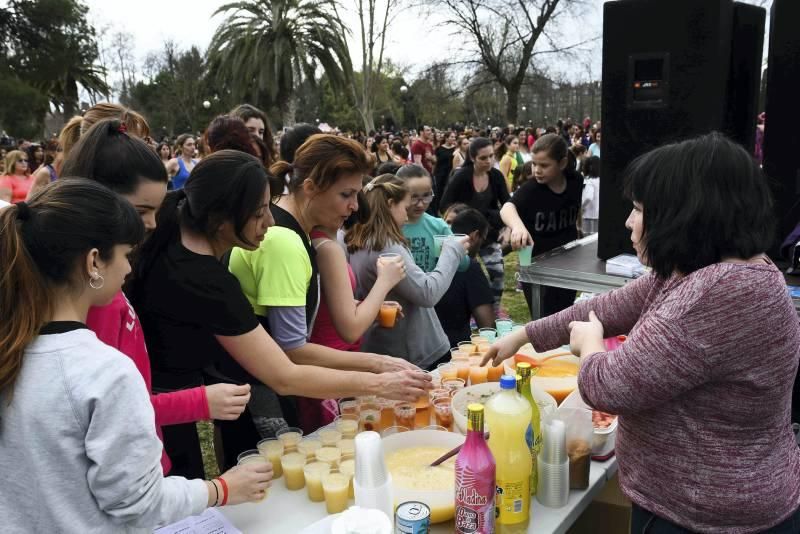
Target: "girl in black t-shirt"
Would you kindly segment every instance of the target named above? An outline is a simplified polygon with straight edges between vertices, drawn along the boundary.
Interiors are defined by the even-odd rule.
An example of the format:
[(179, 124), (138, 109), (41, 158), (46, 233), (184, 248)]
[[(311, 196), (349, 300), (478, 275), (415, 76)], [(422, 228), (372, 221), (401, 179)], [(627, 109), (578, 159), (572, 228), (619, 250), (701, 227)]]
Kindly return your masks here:
[[(503, 207), (500, 213), (503, 221), (511, 230), (511, 245), (516, 250), (526, 246), (533, 245), (533, 255), (537, 255), (577, 239), (577, 220), (581, 204), (582, 180), (575, 170), (575, 165), (564, 139), (556, 134), (546, 134), (536, 141), (532, 149), (534, 170), (533, 179), (523, 184)], [(546, 316), (569, 307), (575, 300), (575, 291), (549, 287), (542, 287), (542, 316)], [(531, 284), (523, 282), (523, 291), (530, 309), (531, 303)]]

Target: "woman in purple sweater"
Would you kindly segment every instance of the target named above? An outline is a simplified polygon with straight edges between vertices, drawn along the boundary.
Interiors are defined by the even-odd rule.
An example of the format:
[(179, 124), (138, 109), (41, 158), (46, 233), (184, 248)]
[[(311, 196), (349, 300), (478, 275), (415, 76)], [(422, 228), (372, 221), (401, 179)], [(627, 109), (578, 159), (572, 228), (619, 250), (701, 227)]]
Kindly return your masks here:
[[(774, 236), (772, 202), (765, 178), (746, 150), (717, 133), (662, 147), (636, 159), (628, 170), (626, 190), (634, 205), (626, 224), (639, 259), (653, 272), (620, 288), (538, 321), (496, 342), (487, 356), (497, 363), (511, 356), (528, 340), (538, 350), (550, 350), (568, 342), (582, 361), (578, 382), (583, 400), (597, 409), (619, 415), (618, 457), (621, 489), (633, 501), (632, 533), (736, 532), (800, 533), (800, 454), (790, 426), (791, 396), (800, 356), (800, 324), (781, 273), (764, 254)], [(616, 334), (628, 334), (628, 341), (615, 350), (606, 352), (602, 339)]]

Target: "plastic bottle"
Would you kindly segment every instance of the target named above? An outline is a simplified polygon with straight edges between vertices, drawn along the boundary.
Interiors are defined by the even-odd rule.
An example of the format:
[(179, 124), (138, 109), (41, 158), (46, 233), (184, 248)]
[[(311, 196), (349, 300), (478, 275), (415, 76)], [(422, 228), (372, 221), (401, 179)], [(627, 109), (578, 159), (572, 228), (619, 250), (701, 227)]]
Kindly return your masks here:
[(490, 431), (489, 447), (496, 462), (495, 531), (499, 534), (525, 532), (528, 524), (530, 511), (530, 481), (532, 466), (530, 450), (524, 437), (531, 422), (531, 406), (516, 390), (516, 377), (504, 374), (500, 381), (501, 391), (488, 400), (485, 407), (487, 421)]
[(460, 534), (490, 534), (494, 533), (495, 494), (496, 490), (495, 481), (496, 468), (494, 459), (484, 437), (484, 407), (480, 404), (475, 403), (468, 405), (466, 442), (457, 456), (455, 464), (456, 490), (455, 513), (455, 533)]
[(537, 465), (538, 455), (541, 450), (542, 444), (541, 419), (538, 405), (533, 397), (530, 382), (532, 374), (532, 368), (530, 363), (524, 362), (517, 363), (518, 380), (517, 389), (525, 399), (529, 402), (532, 412), (530, 424), (526, 433), (526, 441), (530, 449), (532, 460), (531, 483), (531, 496), (535, 496), (538, 485), (538, 472)]

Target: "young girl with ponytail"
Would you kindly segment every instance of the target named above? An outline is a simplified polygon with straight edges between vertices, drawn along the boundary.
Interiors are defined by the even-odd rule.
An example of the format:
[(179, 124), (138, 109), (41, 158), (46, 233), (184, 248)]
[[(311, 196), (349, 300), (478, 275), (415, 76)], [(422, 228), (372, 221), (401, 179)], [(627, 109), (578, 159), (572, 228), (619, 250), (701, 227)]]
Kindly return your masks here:
[(261, 500), (272, 476), (270, 464), (251, 464), (233, 469), (214, 481), (188, 480), (178, 477), (164, 478), (160, 462), (162, 446), (155, 432), (153, 409), (139, 372), (130, 360), (102, 342), (84, 325), (90, 307), (108, 305), (119, 291), (130, 268), (127, 256), (145, 233), (139, 216), (130, 204), (100, 184), (86, 179), (66, 179), (53, 182), (26, 202), (0, 210), (0, 312), (0, 455), (3, 467), (3, 497), (0, 501), (0, 515), (5, 529), (15, 532), (151, 532), (154, 528), (200, 512), (208, 506)]
[(433, 369), (442, 359), (450, 357), (450, 345), (433, 308), (447, 290), (469, 247), (469, 239), (452, 237), (444, 242), (439, 259), (434, 270), (428, 273), (417, 267), (401, 228), (407, 221), (411, 195), (403, 180), (387, 173), (371, 180), (364, 188), (370, 214), (366, 222), (355, 224), (345, 236), (352, 266), (358, 281), (358, 297), (362, 298), (371, 290), (377, 279), (377, 263), (381, 255), (388, 254), (401, 257), (406, 269), (406, 277), (389, 292), (388, 298), (401, 304), (405, 318), (392, 328), (384, 328), (375, 324), (365, 335), (362, 350), (380, 350), (401, 357), (422, 368)]
[[(98, 122), (88, 129), (75, 145), (64, 162), (63, 169), (67, 176), (81, 176), (100, 182), (130, 202), (141, 217), (146, 233), (156, 229), (156, 214), (166, 194), (167, 174), (156, 153), (142, 140), (128, 134), (125, 123), (116, 119), (107, 119)], [(150, 395), (156, 415), (156, 431), (162, 436), (161, 427), (210, 419), (228, 420), (239, 418), (249, 399), (249, 386), (221, 383)], [(132, 359), (145, 381), (148, 391), (152, 390), (151, 367), (139, 318), (123, 292), (119, 290), (109, 305), (92, 307), (88, 312), (87, 325), (104, 343), (115, 348)], [(177, 455), (174, 474), (191, 473), (183, 463), (183, 456)], [(173, 467), (166, 447), (162, 454), (162, 465), (166, 475)]]

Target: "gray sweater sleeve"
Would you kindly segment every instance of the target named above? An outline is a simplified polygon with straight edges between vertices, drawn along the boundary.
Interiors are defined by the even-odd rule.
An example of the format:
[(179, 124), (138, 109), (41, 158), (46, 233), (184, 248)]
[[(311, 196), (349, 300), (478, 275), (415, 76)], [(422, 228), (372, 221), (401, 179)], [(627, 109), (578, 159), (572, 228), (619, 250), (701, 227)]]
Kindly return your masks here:
[(86, 481), (100, 509), (121, 525), (150, 528), (154, 525), (164, 525), (201, 512), (207, 506), (208, 492), (205, 481), (163, 476), (160, 460), (162, 444), (156, 434), (154, 414), (143, 379), (129, 359), (121, 355), (115, 364), (83, 376), (70, 373), (73, 379), (84, 383), (75, 385), (73, 402), (86, 427), (85, 444), (89, 467)]
[(462, 259), (466, 254), (463, 247), (451, 240), (447, 240), (443, 244), (440, 257), (434, 270), (427, 273), (418, 267), (410, 253), (404, 246), (394, 245), (382, 252), (397, 253), (402, 255), (406, 265), (407, 273), (406, 278), (396, 285), (393, 291), (417, 306), (431, 308), (437, 304), (449, 287)]

